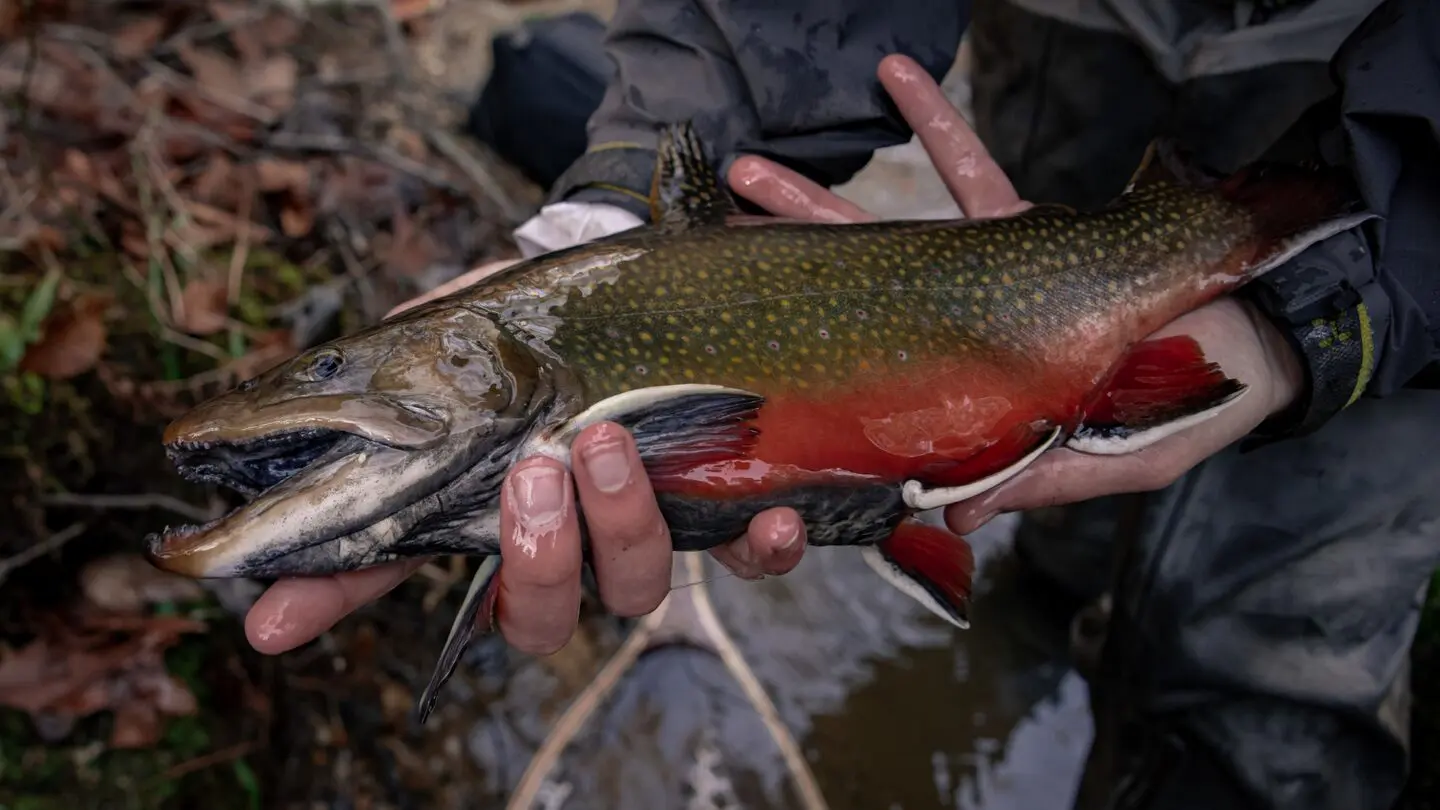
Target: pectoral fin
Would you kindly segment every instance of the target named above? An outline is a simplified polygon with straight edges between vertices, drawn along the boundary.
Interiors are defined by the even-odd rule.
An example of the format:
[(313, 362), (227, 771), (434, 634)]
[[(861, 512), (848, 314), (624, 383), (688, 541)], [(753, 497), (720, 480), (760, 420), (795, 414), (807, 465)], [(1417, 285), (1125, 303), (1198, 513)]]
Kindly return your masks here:
[(1207, 360), (1199, 344), (1191, 337), (1182, 335), (1142, 342), (1134, 347), (1121, 363), (1099, 395), (1087, 406), (1084, 420), (1065, 444), (1071, 449), (1095, 455), (1119, 455), (1134, 452), (1187, 428), (1210, 419), (1239, 400), (1248, 389), (1244, 384), (1228, 376), (1215, 364)]
[(906, 481), (902, 488), (905, 504), (914, 510), (923, 511), (943, 507), (969, 499), (995, 488), (1022, 472), (1054, 445), (1061, 435), (1061, 428), (1055, 427), (1031, 447), (1037, 435), (1028, 425), (1014, 431), (1005, 441), (985, 451), (987, 455), (997, 455), (1023, 451), (1027, 447), (1031, 448), (1016, 461), (995, 472), (962, 485), (928, 488), (921, 482), (916, 480)]
[(943, 529), (907, 519), (899, 524), (890, 537), (878, 545), (862, 547), (862, 557), (882, 578), (948, 622), (961, 629), (969, 628), (968, 605), (973, 581), (974, 567), (973, 551), (964, 539)]
[(499, 555), (491, 555), (481, 561), (444, 644), (438, 662), (429, 682), (422, 692), (417, 707), (418, 720), (423, 725), (434, 708), (440, 690), (453, 674), (461, 656), (467, 648), (476, 631), (477, 622), (483, 619), (487, 627), (494, 627), (494, 612), (498, 590), (501, 559)]
[(602, 400), (564, 423), (545, 437), (536, 439), (521, 451), (521, 455), (543, 454), (569, 465), (571, 443), (585, 427), (604, 421), (614, 421), (630, 431), (653, 483), (700, 465), (746, 456), (759, 431), (748, 423), (756, 416), (765, 399), (751, 392), (714, 385), (685, 384), (636, 389)]
[(742, 213), (721, 183), (692, 125), (688, 121), (664, 127), (659, 138), (656, 170), (653, 178), (650, 200), (652, 223), (657, 230), (674, 233), (698, 227), (724, 225), (728, 216)]

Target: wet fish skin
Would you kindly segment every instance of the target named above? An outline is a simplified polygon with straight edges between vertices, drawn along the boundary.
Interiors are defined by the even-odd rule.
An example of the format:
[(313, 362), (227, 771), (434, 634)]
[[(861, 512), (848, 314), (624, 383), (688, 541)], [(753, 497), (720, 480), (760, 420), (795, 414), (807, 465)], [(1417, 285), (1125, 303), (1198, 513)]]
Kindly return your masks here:
[[(826, 225), (777, 222), (741, 224), (687, 128), (677, 126), (662, 140), (654, 226), (534, 258), (473, 286), (306, 353), (179, 419), (165, 436), (181, 468), (218, 447), (231, 455), (203, 471), (211, 480), (270, 484), (249, 505), (210, 526), (160, 534), (149, 543), (155, 565), (195, 576), (326, 574), (418, 554), (499, 552), (498, 492), (505, 471), (518, 458), (541, 452), (569, 462), (569, 443), (584, 425), (611, 418), (632, 430), (678, 550), (703, 550), (738, 537), (758, 511), (781, 504), (800, 510), (813, 545), (862, 545), (875, 570), (941, 616), (963, 627), (972, 563), (964, 540), (908, 520), (915, 512), (972, 496), (1001, 483), (1063, 440), (1089, 452), (1123, 452), (1214, 413), (1245, 392), (1185, 338), (1145, 341), (1150, 332), (1357, 221), (1344, 187), (1324, 172), (1255, 170), (1208, 188), (1161, 184), (1135, 189), (1104, 210), (1084, 213), (1044, 206), (1001, 220)], [(494, 564), (472, 586), (425, 701), (447, 677), (481, 613), (493, 608)], [(261, 464), (246, 443), (264, 440), (284, 449), (287, 435), (303, 435), (290, 456), (269, 454)], [(335, 441), (315, 458), (317, 436)]]

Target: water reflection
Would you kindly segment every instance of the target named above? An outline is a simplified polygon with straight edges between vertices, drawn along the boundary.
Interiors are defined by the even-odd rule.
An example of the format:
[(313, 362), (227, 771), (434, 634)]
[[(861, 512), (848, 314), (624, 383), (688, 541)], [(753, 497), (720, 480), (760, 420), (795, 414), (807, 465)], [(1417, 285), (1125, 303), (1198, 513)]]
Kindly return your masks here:
[[(973, 538), (980, 567), (978, 599), (969, 631), (957, 631), (880, 581), (852, 549), (813, 549), (793, 574), (754, 583), (726, 577), (707, 583), (715, 611), (776, 705), (785, 724), (800, 744), (831, 809), (1061, 810), (1069, 805), (1091, 733), (1084, 685), (1064, 661), (1064, 609), (1027, 579), (1009, 550), (1010, 524), (998, 521)], [(677, 644), (652, 650), (639, 659), (564, 751), (532, 806), (549, 810), (597, 810), (615, 808), (803, 808), (773, 737), (716, 655), (703, 649)], [(502, 794), (513, 787), (547, 731), (586, 682), (581, 672), (564, 677), (553, 662), (530, 662), (510, 675), (484, 720), (471, 730), (469, 750)], [(586, 655), (591, 679), (603, 662)], [(724, 571), (707, 560), (710, 576)], [(595, 651), (615, 649), (607, 639)]]

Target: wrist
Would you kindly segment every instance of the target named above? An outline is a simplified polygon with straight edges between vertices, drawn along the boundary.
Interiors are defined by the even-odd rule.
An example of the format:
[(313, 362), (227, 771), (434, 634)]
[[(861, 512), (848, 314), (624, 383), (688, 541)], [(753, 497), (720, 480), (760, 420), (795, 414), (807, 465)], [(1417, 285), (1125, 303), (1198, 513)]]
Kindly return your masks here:
[(1270, 382), (1270, 401), (1265, 412), (1267, 417), (1275, 417), (1292, 411), (1304, 400), (1309, 382), (1303, 360), (1294, 341), (1252, 302), (1244, 299), (1237, 299), (1237, 303), (1253, 331), (1263, 359), (1265, 372)]
[(1277, 410), (1256, 430), (1250, 445), (1311, 434), (1364, 394), (1377, 365), (1388, 315), (1386, 300), (1373, 284), (1364, 283), (1365, 272), (1373, 260), (1365, 237), (1358, 229), (1338, 234), (1305, 250), (1287, 264), (1245, 285), (1237, 295), (1268, 328), (1259, 334), (1279, 335), (1290, 350), (1267, 349), (1267, 359), (1273, 357), (1284, 374), (1286, 357), (1298, 362), (1302, 382), (1295, 390), (1277, 395), (1277, 401), (1288, 395), (1289, 404)]

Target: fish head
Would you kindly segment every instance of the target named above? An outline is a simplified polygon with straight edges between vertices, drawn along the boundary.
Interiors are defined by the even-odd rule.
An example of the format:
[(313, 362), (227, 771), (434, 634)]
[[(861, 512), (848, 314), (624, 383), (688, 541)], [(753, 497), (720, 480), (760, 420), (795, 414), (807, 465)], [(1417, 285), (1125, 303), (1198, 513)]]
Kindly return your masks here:
[(224, 485), (248, 498), (244, 505), (208, 525), (171, 527), (148, 538), (148, 557), (159, 568), (193, 577), (286, 576), (334, 573), (426, 551), (409, 535), (444, 499), (447, 516), (459, 520), (497, 507), (500, 483), (517, 447), (554, 404), (557, 366), (488, 313), (453, 304), (409, 312), (358, 333), (317, 346), (200, 405), (168, 426), (163, 439), (169, 458), (184, 478)]

